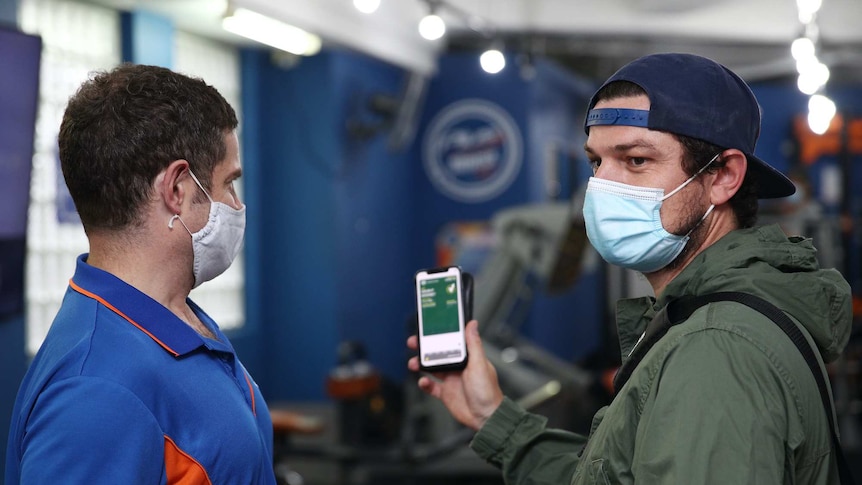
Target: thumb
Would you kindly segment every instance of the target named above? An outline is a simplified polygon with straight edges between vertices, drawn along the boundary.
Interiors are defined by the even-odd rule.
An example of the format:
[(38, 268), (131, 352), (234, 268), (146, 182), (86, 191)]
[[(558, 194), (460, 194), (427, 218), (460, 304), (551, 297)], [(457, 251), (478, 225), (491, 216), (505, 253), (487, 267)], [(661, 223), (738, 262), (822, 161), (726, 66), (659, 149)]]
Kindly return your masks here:
[(468, 353), (475, 357), (478, 360), (485, 360), (484, 350), (478, 330), (478, 320), (471, 320), (467, 325), (465, 329), (465, 337)]

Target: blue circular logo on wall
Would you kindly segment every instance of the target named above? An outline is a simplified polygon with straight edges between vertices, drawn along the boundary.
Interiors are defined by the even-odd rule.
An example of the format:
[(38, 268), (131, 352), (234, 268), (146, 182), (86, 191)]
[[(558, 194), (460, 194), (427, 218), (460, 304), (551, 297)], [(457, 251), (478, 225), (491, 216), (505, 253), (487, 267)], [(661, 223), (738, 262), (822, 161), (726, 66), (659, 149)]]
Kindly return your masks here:
[(436, 189), (454, 200), (473, 203), (486, 201), (495, 197), (508, 188), (517, 176), (522, 162), (522, 145), (520, 131), (510, 115), (497, 104), (477, 99), (467, 99), (450, 104), (434, 117), (426, 131), (423, 146), (423, 165), (430, 180)]

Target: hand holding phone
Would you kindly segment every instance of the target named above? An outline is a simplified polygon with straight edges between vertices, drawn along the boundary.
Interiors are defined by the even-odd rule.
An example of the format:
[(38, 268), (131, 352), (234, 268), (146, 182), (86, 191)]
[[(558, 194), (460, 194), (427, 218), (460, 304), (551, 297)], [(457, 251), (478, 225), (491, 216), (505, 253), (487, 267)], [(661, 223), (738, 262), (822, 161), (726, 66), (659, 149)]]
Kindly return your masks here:
[[(439, 399), (457, 421), (474, 430), (479, 430), (499, 406), (503, 399), (503, 394), (498, 382), (496, 370), (485, 355), (482, 342), (478, 332), (478, 322), (473, 321), (462, 327), (455, 334), (464, 338), (462, 349), (467, 349), (463, 362), (451, 364), (440, 362), (441, 365), (434, 366), (436, 359), (430, 359), (423, 363), (424, 356), (436, 350), (449, 348), (449, 344), (432, 347), (440, 343), (429, 339), (435, 336), (445, 335), (445, 333), (423, 336), (421, 324), (417, 335), (411, 335), (407, 340), (407, 347), (412, 350), (419, 350), (419, 354), (408, 359), (408, 369), (413, 372), (423, 370), (433, 375), (420, 375), (417, 383), (420, 389), (429, 395)], [(465, 314), (464, 321), (472, 320), (472, 279), (468, 273), (462, 273), (462, 302)], [(418, 318), (422, 318), (421, 289), (420, 281), (427, 275), (417, 276), (417, 301), (420, 310)], [(441, 270), (425, 270), (431, 273), (448, 271), (448, 267)], [(431, 297), (430, 293), (426, 292), (426, 297)], [(465, 360), (469, 353), (469, 363)], [(448, 372), (454, 368), (457, 372)]]
[(470, 316), (472, 288), (471, 279), (456, 266), (421, 270), (415, 274), (416, 298), (418, 311), (419, 361), (421, 370), (437, 372), (438, 371), (463, 369), (466, 365), (468, 358), (464, 332), (466, 323)]

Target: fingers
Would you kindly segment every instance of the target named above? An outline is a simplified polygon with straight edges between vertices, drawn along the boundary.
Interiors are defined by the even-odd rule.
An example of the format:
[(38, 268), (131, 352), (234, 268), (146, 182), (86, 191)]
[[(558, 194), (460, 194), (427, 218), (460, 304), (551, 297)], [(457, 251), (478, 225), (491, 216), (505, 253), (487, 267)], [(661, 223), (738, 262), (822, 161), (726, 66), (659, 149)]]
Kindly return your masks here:
[(465, 329), (465, 335), (467, 350), (471, 357), (471, 361), (474, 358), (479, 361), (484, 361), (486, 358), (478, 330), (478, 320), (471, 320), (467, 325)]
[(427, 376), (422, 376), (418, 381), (418, 385), (421, 390), (434, 397), (440, 399), (441, 397), (441, 392), (440, 385), (432, 379)]
[(413, 357), (411, 357), (408, 361), (408, 368), (410, 371), (417, 372), (420, 370), (419, 361), (418, 355)]
[[(478, 320), (470, 320), (465, 328), (465, 336), (468, 353), (474, 355), (477, 360), (483, 361), (486, 359), (478, 331)], [(418, 349), (418, 335), (410, 335), (406, 342), (408, 348), (414, 351)], [(408, 369), (415, 372), (420, 370), (418, 357), (413, 357), (408, 360)]]
[[(419, 360), (418, 356), (413, 356), (408, 361), (408, 369), (414, 372), (418, 372), (422, 370), (420, 367)], [(422, 371), (426, 374), (422, 378), (428, 378), (428, 376), (431, 376), (439, 381), (444, 379), (446, 372), (432, 372), (425, 370), (427, 371)]]

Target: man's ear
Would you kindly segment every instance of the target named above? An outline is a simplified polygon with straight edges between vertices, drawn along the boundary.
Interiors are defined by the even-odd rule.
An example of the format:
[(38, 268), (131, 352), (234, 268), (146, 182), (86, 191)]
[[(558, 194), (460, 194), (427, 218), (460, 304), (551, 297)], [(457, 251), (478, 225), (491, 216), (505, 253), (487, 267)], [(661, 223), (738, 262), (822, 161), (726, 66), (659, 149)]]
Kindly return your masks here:
[(189, 163), (185, 160), (182, 159), (174, 161), (163, 171), (156, 177), (155, 186), (155, 190), (158, 198), (162, 200), (167, 210), (173, 215), (182, 213), (182, 207), (184, 202), (188, 195), (185, 192), (184, 186), (181, 182), (188, 178), (189, 168)]
[(715, 177), (712, 184), (710, 194), (711, 200), (711, 204), (720, 205), (725, 203), (736, 194), (743, 182), (747, 171), (747, 158), (742, 152), (736, 149), (728, 149), (721, 153), (720, 160), (723, 162), (720, 167), (715, 173)]

